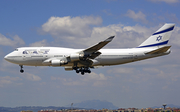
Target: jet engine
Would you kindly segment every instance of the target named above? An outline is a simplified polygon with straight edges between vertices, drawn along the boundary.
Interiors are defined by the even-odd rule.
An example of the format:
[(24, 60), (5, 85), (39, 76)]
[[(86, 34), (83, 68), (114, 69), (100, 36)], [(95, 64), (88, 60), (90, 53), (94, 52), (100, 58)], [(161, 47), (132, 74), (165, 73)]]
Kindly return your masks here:
[(70, 59), (73, 63), (73, 61), (77, 61), (83, 58), (84, 57), (84, 53), (75, 53), (70, 55)]
[(67, 64), (68, 62), (66, 58), (61, 58), (63, 59), (59, 59), (51, 60), (51, 66), (59, 66)]

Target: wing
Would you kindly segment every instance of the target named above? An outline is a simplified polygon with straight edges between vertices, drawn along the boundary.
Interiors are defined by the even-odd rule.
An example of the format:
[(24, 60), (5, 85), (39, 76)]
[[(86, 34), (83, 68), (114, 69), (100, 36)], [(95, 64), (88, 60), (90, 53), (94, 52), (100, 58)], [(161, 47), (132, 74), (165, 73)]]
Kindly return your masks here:
[(112, 41), (112, 39), (116, 36), (112, 36), (106, 39), (107, 40), (102, 41), (95, 45), (84, 50), (83, 51), (83, 52), (91, 54), (92, 53), (97, 51), (103, 47), (107, 44)]
[[(66, 57), (58, 58), (51, 58), (44, 61), (43, 60), (43, 65), (50, 66), (65, 66), (65, 70), (73, 70), (73, 68), (82, 67), (82, 66), (87, 67), (91, 67), (93, 63), (99, 63), (95, 60), (92, 60), (101, 54), (102, 53), (97, 50), (99, 50), (105, 46), (107, 44), (112, 41), (112, 39), (116, 36), (112, 36), (110, 37), (105, 40), (98, 43), (93, 46), (83, 50), (79, 52), (77, 52), (70, 54)], [(70, 65), (67, 64), (70, 63)], [(80, 64), (79, 65), (79, 66), (76, 65)], [(73, 67), (72, 65), (73, 62)]]
[(116, 36), (112, 36), (110, 37), (105, 40), (100, 42), (95, 45), (88, 48), (80, 52), (80, 54), (82, 54), (86, 57), (88, 57), (92, 59), (93, 59), (101, 54), (98, 50), (99, 50), (105, 46), (107, 44), (112, 41), (112, 39)]

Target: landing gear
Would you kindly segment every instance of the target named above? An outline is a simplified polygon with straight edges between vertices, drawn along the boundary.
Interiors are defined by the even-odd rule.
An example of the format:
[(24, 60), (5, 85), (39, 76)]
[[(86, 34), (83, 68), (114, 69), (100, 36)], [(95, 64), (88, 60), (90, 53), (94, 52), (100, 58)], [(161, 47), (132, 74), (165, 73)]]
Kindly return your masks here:
[(23, 71), (25, 70), (20, 70), (21, 73), (25, 72)]
[(76, 73), (79, 73), (81, 71), (77, 70), (76, 69)]
[(91, 73), (91, 69), (90, 71), (89, 67), (84, 67), (78, 68), (80, 67), (74, 67), (74, 70), (76, 70), (76, 73), (82, 72), (80, 73), (83, 75), (86, 73)]
[(24, 72), (23, 67), (23, 65), (19, 65), (21, 69), (20, 70), (21, 74), (22, 73)]

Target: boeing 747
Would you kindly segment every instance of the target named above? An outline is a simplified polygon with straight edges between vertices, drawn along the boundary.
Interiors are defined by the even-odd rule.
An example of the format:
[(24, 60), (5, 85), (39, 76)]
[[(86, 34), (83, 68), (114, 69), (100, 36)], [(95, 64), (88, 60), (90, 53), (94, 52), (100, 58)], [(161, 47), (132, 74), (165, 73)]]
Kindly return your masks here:
[(163, 26), (153, 34), (150, 37), (137, 47), (128, 49), (101, 49), (107, 44), (112, 41), (115, 36), (110, 37), (105, 40), (98, 43), (93, 46), (86, 49), (74, 49), (70, 48), (54, 47), (24, 47), (18, 48), (14, 51), (5, 56), (4, 59), (12, 63), (17, 64), (20, 66), (20, 72), (22, 73), (24, 72), (23, 68), (24, 64), (26, 66), (43, 66), (64, 67), (66, 71), (67, 70), (75, 70), (77, 74), (78, 73), (80, 72), (83, 76), (85, 72), (86, 73), (91, 73), (91, 72), (90, 68), (94, 68), (97, 66), (107, 66), (123, 64), (142, 60), (156, 57), (166, 55), (170, 53), (170, 45), (167, 45), (172, 32), (174, 28), (175, 24), (167, 24), (167, 23)]

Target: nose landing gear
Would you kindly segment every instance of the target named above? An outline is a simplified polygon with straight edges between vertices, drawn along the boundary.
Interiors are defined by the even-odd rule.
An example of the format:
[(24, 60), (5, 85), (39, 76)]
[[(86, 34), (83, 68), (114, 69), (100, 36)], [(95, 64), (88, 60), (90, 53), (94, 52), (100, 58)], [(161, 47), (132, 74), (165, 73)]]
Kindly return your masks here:
[(23, 65), (19, 65), (21, 69), (20, 70), (21, 74), (22, 73), (24, 72), (23, 67)]

